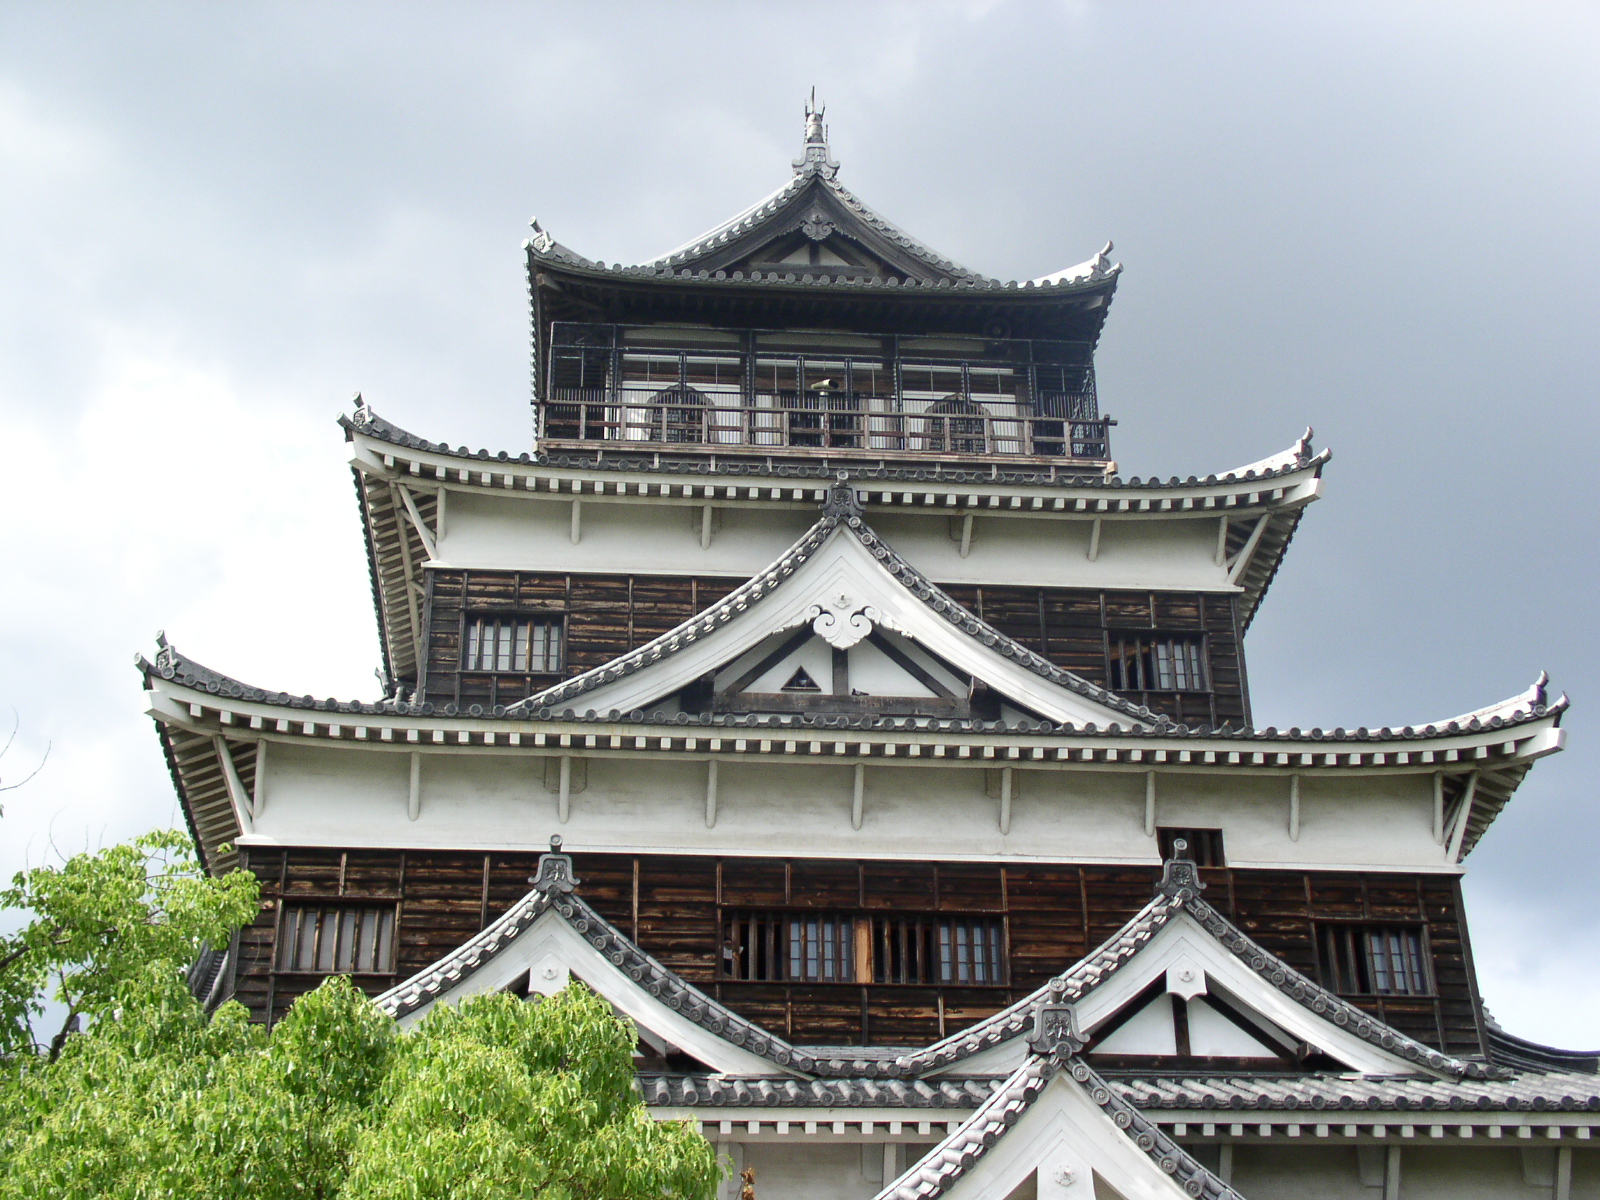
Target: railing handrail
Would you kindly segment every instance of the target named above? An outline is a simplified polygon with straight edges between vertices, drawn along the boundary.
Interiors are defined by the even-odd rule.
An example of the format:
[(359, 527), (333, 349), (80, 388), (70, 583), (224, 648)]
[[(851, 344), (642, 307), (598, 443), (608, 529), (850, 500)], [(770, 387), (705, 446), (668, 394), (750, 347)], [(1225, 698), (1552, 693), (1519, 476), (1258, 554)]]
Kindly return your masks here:
[(552, 388), (553, 396), (540, 405), (540, 441), (584, 445), (603, 443), (619, 448), (723, 451), (742, 448), (766, 452), (815, 451), (875, 455), (1063, 458), (1108, 461), (1110, 418), (1037, 413), (1017, 398), (977, 398), (940, 411), (951, 398), (917, 398), (873, 396), (841, 392), (757, 391), (753, 397), (730, 390), (680, 390), (672, 384), (665, 388)]

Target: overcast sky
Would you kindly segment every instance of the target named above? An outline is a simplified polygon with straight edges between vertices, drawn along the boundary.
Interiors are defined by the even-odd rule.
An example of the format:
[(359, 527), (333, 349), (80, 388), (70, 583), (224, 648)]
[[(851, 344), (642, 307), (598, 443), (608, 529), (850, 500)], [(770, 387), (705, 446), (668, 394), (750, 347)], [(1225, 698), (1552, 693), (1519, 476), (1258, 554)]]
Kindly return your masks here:
[(0, 4), (0, 438), (7, 510), (0, 532), (0, 703), (22, 726), (0, 776), (18, 779), (51, 747), (44, 772), (2, 799), (0, 870), (181, 820), (130, 661), (162, 628), (191, 656), (261, 686), (349, 698), (374, 696), (378, 650), (357, 512), (335, 417), (358, 389), (382, 415), (427, 438), (517, 452), (529, 448), (528, 323), (521, 245), (530, 215), (587, 256), (633, 263), (672, 248), (780, 185), (799, 146), (802, 101), (813, 83), (826, 104), (842, 181), (889, 218), (958, 262), (1004, 278), (1030, 278), (1088, 258), (1110, 237), (1125, 268), (1097, 361), (1124, 475), (1207, 474), (1286, 448), (1309, 423), (1335, 458), (1246, 644), (1258, 724), (1376, 726), (1442, 719), (1522, 691), (1543, 667), (1574, 698), (1568, 750), (1539, 765), (1468, 862), (1467, 893), (1485, 999), (1511, 1031), (1565, 1045), (1600, 1046), (1600, 829), (1591, 782), (1600, 763), (1600, 661), (1594, 630), (1600, 201), (1600, 9), (1592, 4), (918, 3), (474, 5)]

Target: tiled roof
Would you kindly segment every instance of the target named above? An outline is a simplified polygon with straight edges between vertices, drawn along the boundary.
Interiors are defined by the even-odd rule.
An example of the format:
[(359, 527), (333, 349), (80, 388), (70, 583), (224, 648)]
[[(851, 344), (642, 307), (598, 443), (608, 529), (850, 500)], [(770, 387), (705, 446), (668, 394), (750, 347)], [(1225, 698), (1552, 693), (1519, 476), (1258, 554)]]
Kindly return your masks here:
[[(722, 455), (675, 458), (668, 454), (652, 454), (642, 458), (620, 458), (617, 453), (627, 451), (626, 443), (597, 442), (597, 455), (497, 452), (432, 442), (397, 427), (364, 407), (353, 417), (340, 415), (339, 422), (349, 436), (358, 433), (401, 447), (478, 463), (504, 463), (623, 473), (801, 479), (830, 482), (836, 477), (838, 466), (765, 457), (743, 460)], [(1278, 455), (1257, 464), (1203, 476), (1156, 478), (1105, 476), (1101, 473), (1071, 474), (1070, 460), (1056, 471), (1004, 470), (1000, 466), (964, 469), (942, 464), (936, 467), (849, 466), (850, 478), (863, 485), (878, 481), (1036, 486), (1117, 491), (1160, 491), (1251, 481), (1262, 483), (1310, 468), (1319, 468), (1332, 459), (1331, 450), (1314, 451), (1304, 438), (1290, 454)]]
[(162, 639), (155, 663), (138, 655), (135, 664), (141, 672), (219, 697), (301, 710), (343, 714), (490, 719), (632, 724), (667, 727), (756, 729), (778, 732), (790, 729), (1003, 733), (1040, 736), (1181, 738), (1201, 742), (1243, 739), (1266, 744), (1314, 745), (1427, 740), (1516, 727), (1565, 713), (1570, 701), (1564, 695), (1548, 703), (1516, 704), (1510, 715), (1398, 728), (1312, 730), (1159, 724), (1149, 729), (1112, 724), (1104, 728), (1023, 719), (1013, 722), (970, 719), (828, 715), (708, 714), (671, 716), (639, 710), (629, 712), (564, 709), (529, 712), (493, 706), (415, 703), (394, 699), (369, 702), (298, 695), (256, 687), (197, 663)]
[(853, 536), (918, 600), (965, 634), (1049, 682), (1146, 725), (1161, 726), (1167, 719), (1066, 671), (972, 614), (908, 563), (861, 519), (853, 483), (841, 479), (832, 489), (822, 517), (772, 564), (712, 606), (641, 647), (522, 701), (515, 708), (544, 715), (585, 694), (682, 651), (744, 612), (794, 573), (841, 527)]
[(1238, 1194), (1151, 1122), (1080, 1058), (1070, 1057), (1059, 1066), (1051, 1057), (1033, 1054), (964, 1125), (952, 1132), (900, 1177), (881, 1191), (876, 1200), (931, 1200), (945, 1193), (995, 1146), (1012, 1126), (1018, 1123), (1060, 1070), (1066, 1070), (1123, 1133), (1188, 1195), (1209, 1200), (1238, 1200)]
[(908, 1074), (897, 1061), (874, 1058), (823, 1058), (771, 1034), (700, 991), (637, 946), (571, 890), (571, 859), (553, 852), (541, 857), (533, 889), (495, 922), (444, 957), (374, 999), (390, 1016), (403, 1017), (452, 989), (487, 964), (542, 915), (552, 910), (614, 965), (668, 1007), (721, 1038), (779, 1066), (810, 1074), (893, 1077)]
[(1525, 1072), (1504, 1078), (1445, 1080), (1421, 1076), (1371, 1077), (1335, 1075), (1118, 1076), (1108, 1084), (1133, 1106), (1146, 1110), (1163, 1109), (1232, 1111), (1387, 1112), (1600, 1112), (1600, 1079), (1592, 1074), (1568, 1072)]
[(749, 1107), (764, 1106), (788, 1108), (856, 1107), (975, 1110), (1004, 1082), (1004, 1076), (942, 1077), (930, 1080), (861, 1078), (798, 1079), (790, 1077), (762, 1077), (694, 1074), (690, 1075), (642, 1073), (638, 1078), (645, 1103), (657, 1107)]
[(937, 1068), (1021, 1036), (1032, 1028), (1038, 1006), (1048, 1002), (1079, 1002), (1108, 980), (1180, 912), (1185, 911), (1225, 948), (1264, 980), (1320, 1018), (1389, 1053), (1432, 1070), (1456, 1076), (1487, 1077), (1496, 1071), (1485, 1063), (1448, 1056), (1413, 1039), (1340, 998), (1261, 947), (1198, 896), (1199, 883), (1192, 864), (1183, 859), (1167, 861), (1161, 892), (1106, 942), (1032, 994), (962, 1032), (907, 1056), (906, 1062), (915, 1070)]

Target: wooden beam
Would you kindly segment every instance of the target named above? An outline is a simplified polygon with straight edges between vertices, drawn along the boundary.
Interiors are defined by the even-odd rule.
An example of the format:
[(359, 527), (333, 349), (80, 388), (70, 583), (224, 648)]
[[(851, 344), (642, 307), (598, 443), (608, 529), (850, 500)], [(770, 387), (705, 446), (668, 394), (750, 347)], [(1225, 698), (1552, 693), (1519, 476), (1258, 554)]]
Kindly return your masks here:
[(864, 812), (864, 765), (858, 762), (854, 768), (852, 808), (851, 822), (853, 830), (860, 830), (863, 824)]
[[(408, 617), (412, 633), (412, 647), (417, 673), (420, 680), (423, 654), (420, 613), (413, 576), (415, 570), (409, 547), (409, 541), (402, 526), (397, 529)], [(392, 504), (398, 511), (403, 507), (397, 485), (391, 483), (389, 488)]]
[(1090, 538), (1086, 556), (1088, 561), (1093, 562), (1097, 560), (1099, 554), (1102, 525), (1102, 519), (1096, 516), (1091, 524)]
[(265, 783), (268, 741), (263, 739), (256, 742), (256, 755), (252, 794), (252, 815), (257, 818), (264, 811), (266, 799), (266, 787)]
[(1402, 1154), (1401, 1147), (1397, 1145), (1389, 1145), (1387, 1150), (1384, 1179), (1384, 1200), (1400, 1200), (1401, 1188), (1401, 1172)]
[(963, 515), (961, 527), (961, 533), (959, 551), (959, 555), (963, 560), (969, 556), (973, 531), (974, 521), (973, 514), (969, 513)]
[(421, 754), (416, 752), (410, 752), (409, 759), (408, 820), (415, 822), (419, 818), (421, 801)]
[(1228, 577), (1230, 583), (1237, 583), (1248, 567), (1258, 546), (1269, 519), (1269, 515), (1263, 515), (1257, 521), (1248, 539), (1231, 564)]
[(700, 545), (703, 550), (709, 549), (712, 542), (714, 509), (710, 504), (702, 506), (700, 529)]
[(1480, 773), (1475, 770), (1469, 775), (1461, 798), (1451, 834), (1446, 860), (1452, 864), (1458, 861), (1478, 783)]
[(559, 757), (558, 810), (558, 822), (565, 825), (569, 820), (572, 776), (572, 758), (566, 754)]
[(709, 829), (714, 827), (717, 819), (719, 776), (719, 761), (713, 758), (708, 760), (707, 765), (705, 800), (705, 825)]
[(221, 765), (228, 797), (238, 813), (243, 834), (253, 832), (253, 815), (251, 799), (244, 788), (225, 738), (220, 735), (213, 735), (212, 742)]
[(1154, 837), (1156, 830), (1156, 771), (1146, 771), (1146, 778), (1144, 827), (1146, 837)]
[(1444, 822), (1443, 773), (1436, 771), (1432, 777), (1432, 830), (1435, 843), (1442, 846), (1445, 841)]
[(1301, 794), (1300, 790), (1301, 776), (1296, 773), (1290, 775), (1288, 829), (1290, 840), (1296, 843), (1299, 839), (1301, 816)]
[(999, 831), (1004, 836), (1009, 834), (1011, 825), (1013, 790), (1013, 767), (1006, 766), (1001, 769), (1000, 792)]
[(1226, 515), (1219, 519), (1217, 539), (1214, 554), (1214, 561), (1216, 566), (1221, 567), (1226, 564), (1226, 543), (1230, 525), (1230, 520)]
[(398, 492), (413, 526), (417, 533), (430, 560), (438, 560), (437, 545), (433, 532), (429, 530), (421, 515), (410, 490), (403, 484), (393, 484)]
[(735, 694), (741, 692), (811, 637), (813, 633), (811, 625), (806, 623), (768, 654), (764, 656), (732, 682), (723, 692), (727, 694)]
[(569, 538), (571, 543), (575, 545), (580, 542), (582, 534), (582, 500), (575, 498), (571, 502), (571, 509)]
[(892, 642), (876, 628), (868, 636), (868, 641), (899, 667), (940, 697), (948, 699), (956, 699), (955, 693), (921, 664), (917, 662)]

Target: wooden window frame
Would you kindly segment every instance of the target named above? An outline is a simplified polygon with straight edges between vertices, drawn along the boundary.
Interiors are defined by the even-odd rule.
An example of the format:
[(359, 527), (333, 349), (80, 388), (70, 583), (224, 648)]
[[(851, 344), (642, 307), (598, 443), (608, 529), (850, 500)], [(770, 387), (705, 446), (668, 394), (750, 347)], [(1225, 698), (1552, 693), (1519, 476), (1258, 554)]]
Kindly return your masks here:
[[(502, 612), (463, 608), (458, 673), (475, 675), (560, 677), (565, 671), (568, 650), (567, 613), (546, 610)], [(559, 641), (555, 667), (533, 668), (531, 644), (529, 648), (529, 661), (526, 667), (483, 666), (473, 661), (471, 649), (474, 626), (480, 623), (498, 625), (536, 624), (549, 626), (557, 631)]]
[[(1009, 933), (1005, 912), (899, 911), (775, 907), (721, 909), (716, 962), (717, 982), (799, 986), (836, 986), (906, 988), (1010, 989), (1011, 985)], [(829, 979), (790, 975), (794, 944), (791, 922), (809, 920), (851, 927), (849, 947), (834, 950), (834, 960), (849, 967), (849, 973)], [(915, 979), (884, 961), (890, 937), (900, 944), (902, 966), (907, 958), (907, 929), (914, 929), (917, 943), (913, 956), (920, 968)], [(748, 956), (766, 965), (766, 972), (781, 964), (783, 975), (759, 977), (741, 973), (740, 962)], [(819, 941), (818, 965), (828, 960), (827, 950)], [(996, 977), (980, 981), (969, 976), (990, 973)], [(746, 932), (759, 940), (742, 940)]]
[[(1176, 695), (1210, 696), (1215, 691), (1211, 658), (1211, 640), (1207, 631), (1133, 626), (1105, 626), (1106, 677), (1108, 688), (1119, 695), (1153, 693)], [(1144, 675), (1143, 657), (1147, 649), (1153, 656), (1159, 643), (1195, 645), (1199, 649), (1198, 665), (1203, 677), (1199, 686), (1177, 687), (1154, 686), (1160, 679), (1130, 679), (1123, 665), (1130, 660), (1128, 653), (1116, 654), (1117, 646), (1133, 643), (1136, 647), (1131, 660), (1138, 663), (1139, 675)]]
[[(1337, 995), (1356, 999), (1384, 1001), (1418, 999), (1434, 1000), (1440, 998), (1434, 972), (1428, 924), (1419, 921), (1317, 920), (1315, 924), (1315, 945), (1322, 985)], [(1416, 974), (1420, 977), (1420, 990), (1396, 990), (1380, 991), (1373, 988), (1373, 953), (1369, 939), (1376, 934), (1397, 933), (1415, 936)], [(1357, 975), (1366, 974), (1365, 987), (1346, 986), (1363, 984), (1363, 979), (1345, 980), (1346, 966), (1357, 963)], [(1339, 945), (1340, 936), (1351, 939), (1344, 945)]]
[[(386, 899), (297, 896), (280, 899), (273, 949), (272, 975), (324, 978), (335, 975), (395, 978), (399, 973), (400, 901)], [(290, 930), (291, 914), (314, 913), (318, 915), (311, 958), (314, 964), (322, 958), (322, 941), (329, 927), (328, 915), (348, 912), (375, 914), (380, 925), (374, 944), (378, 954), (371, 969), (362, 969), (352, 953), (350, 967), (339, 966), (340, 948), (337, 940), (332, 952), (333, 964), (328, 970), (317, 966), (309, 968), (293, 965), (300, 949)], [(341, 936), (343, 921), (338, 919), (333, 927), (336, 939)], [(387, 956), (387, 969), (380, 968), (384, 952)], [(387, 941), (386, 948), (376, 946), (379, 938)]]

